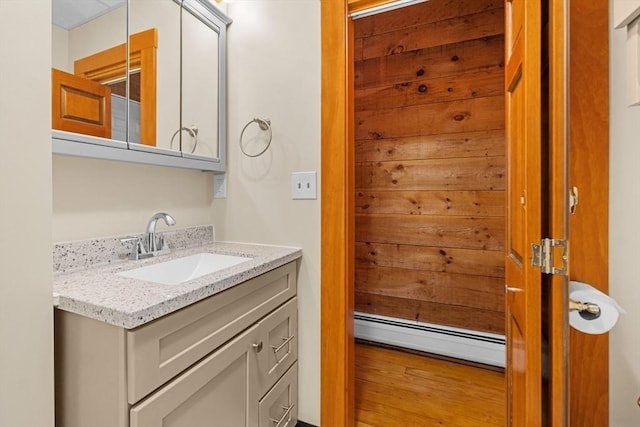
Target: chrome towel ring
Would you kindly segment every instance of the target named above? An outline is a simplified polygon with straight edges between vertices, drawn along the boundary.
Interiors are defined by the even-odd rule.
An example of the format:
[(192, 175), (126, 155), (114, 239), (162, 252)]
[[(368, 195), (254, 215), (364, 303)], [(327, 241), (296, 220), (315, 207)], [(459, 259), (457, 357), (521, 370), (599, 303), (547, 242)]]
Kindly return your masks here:
[[(170, 148), (173, 148), (173, 143), (175, 138), (180, 132), (185, 131), (189, 134), (193, 142), (193, 146), (190, 153), (194, 153), (198, 143), (198, 128), (195, 126), (191, 126), (189, 127), (182, 127), (175, 132), (172, 136), (170, 143)], [(180, 147), (180, 151), (182, 151), (182, 143)]]
[[(257, 157), (261, 155), (266, 152), (270, 145), (272, 140), (272, 134), (271, 123), (269, 119), (255, 118), (246, 124), (242, 130), (239, 141), (240, 148), (243, 154), (249, 157)], [(266, 145), (262, 150), (256, 153), (246, 153), (243, 140), (245, 131), (252, 123), (257, 123), (260, 129), (264, 132), (268, 131), (268, 136), (267, 140)]]

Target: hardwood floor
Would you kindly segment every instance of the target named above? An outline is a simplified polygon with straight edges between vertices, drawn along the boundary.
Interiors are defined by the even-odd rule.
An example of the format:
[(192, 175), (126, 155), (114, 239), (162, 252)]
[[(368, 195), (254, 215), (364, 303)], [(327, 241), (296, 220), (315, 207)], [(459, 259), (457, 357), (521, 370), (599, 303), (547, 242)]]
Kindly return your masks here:
[(356, 427), (390, 427), (394, 426), (409, 427), (445, 426), (466, 427), (505, 426), (505, 389), (503, 372), (458, 363), (361, 343), (357, 343), (355, 353), (356, 375), (355, 404)]

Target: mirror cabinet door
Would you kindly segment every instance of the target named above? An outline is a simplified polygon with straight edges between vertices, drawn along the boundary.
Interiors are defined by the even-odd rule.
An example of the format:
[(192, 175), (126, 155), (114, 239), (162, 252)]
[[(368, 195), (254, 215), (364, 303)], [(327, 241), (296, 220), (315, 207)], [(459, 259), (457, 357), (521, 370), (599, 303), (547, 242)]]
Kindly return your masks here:
[[(160, 151), (164, 154), (180, 155), (179, 134), (180, 118), (180, 7), (174, 0), (130, 0), (129, 31), (132, 35), (130, 53), (130, 82), (131, 106), (129, 110), (130, 129), (134, 130), (129, 136), (130, 149), (144, 151)], [(141, 42), (140, 46), (135, 46), (135, 36), (151, 33), (155, 33), (153, 48), (146, 42)], [(151, 35), (139, 38), (150, 40)]]
[(218, 83), (219, 79), (218, 70), (219, 65), (218, 58), (219, 28), (211, 22), (206, 23), (197, 16), (197, 10), (190, 12), (183, 7), (182, 14), (182, 99), (181, 120), (183, 132), (181, 132), (183, 155), (194, 155), (218, 159), (219, 117), (218, 105), (219, 101)]
[(104, 138), (106, 144), (117, 146), (127, 140), (126, 99), (127, 80), (126, 75), (127, 8), (125, 0), (109, 0), (98, 2), (74, 2), (67, 0), (53, 0), (52, 6), (52, 129)]

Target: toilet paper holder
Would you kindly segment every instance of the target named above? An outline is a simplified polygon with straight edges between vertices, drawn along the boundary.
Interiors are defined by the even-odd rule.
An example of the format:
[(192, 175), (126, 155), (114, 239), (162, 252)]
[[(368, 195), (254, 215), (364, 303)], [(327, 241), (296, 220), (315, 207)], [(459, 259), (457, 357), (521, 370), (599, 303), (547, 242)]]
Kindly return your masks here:
[(601, 313), (601, 309), (597, 304), (593, 303), (586, 303), (570, 299), (569, 298), (569, 311), (577, 311), (581, 317), (587, 320), (592, 320), (600, 317)]
[(569, 324), (575, 329), (581, 332), (589, 334), (602, 334), (610, 331), (616, 324), (620, 314), (626, 313), (624, 309), (618, 305), (616, 301), (612, 298), (596, 288), (586, 283), (575, 281), (570, 281), (568, 294)]

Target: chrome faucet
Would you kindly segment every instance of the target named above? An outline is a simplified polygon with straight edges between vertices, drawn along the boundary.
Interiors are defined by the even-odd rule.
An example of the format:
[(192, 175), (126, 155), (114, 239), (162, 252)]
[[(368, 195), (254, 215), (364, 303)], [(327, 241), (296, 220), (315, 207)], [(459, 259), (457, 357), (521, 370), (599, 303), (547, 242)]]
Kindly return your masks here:
[(164, 251), (168, 252), (169, 250), (167, 243), (163, 235), (156, 236), (156, 224), (159, 219), (163, 219), (167, 226), (172, 226), (176, 224), (175, 218), (166, 213), (160, 212), (153, 215), (149, 221), (143, 239), (143, 244), (144, 248), (147, 253), (155, 254), (159, 251)]
[(146, 230), (142, 238), (139, 236), (131, 236), (120, 239), (123, 243), (128, 242), (133, 242), (133, 246), (129, 256), (129, 260), (137, 260), (155, 256), (169, 253), (170, 249), (164, 235), (160, 234), (156, 234), (156, 229), (157, 221), (161, 219), (170, 227), (176, 224), (175, 218), (166, 213), (160, 212), (153, 215), (147, 225)]

